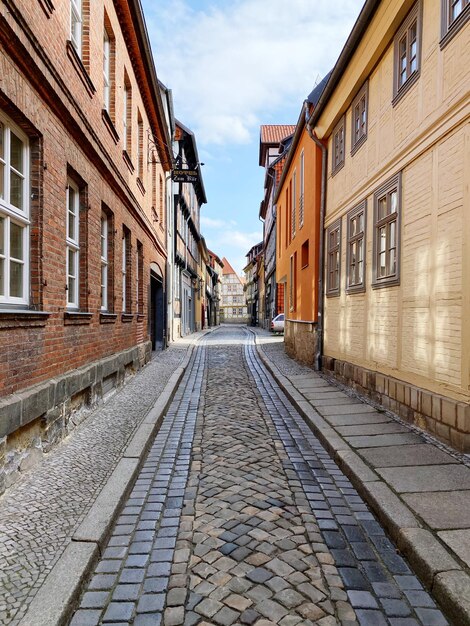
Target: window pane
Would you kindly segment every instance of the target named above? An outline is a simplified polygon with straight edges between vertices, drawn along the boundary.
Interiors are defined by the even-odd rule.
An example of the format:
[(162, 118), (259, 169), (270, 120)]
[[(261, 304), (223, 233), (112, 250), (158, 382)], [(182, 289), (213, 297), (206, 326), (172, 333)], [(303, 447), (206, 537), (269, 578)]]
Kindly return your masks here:
[(379, 249), (381, 253), (386, 251), (386, 227), (383, 227), (379, 229)]
[(68, 272), (69, 276), (75, 276), (75, 264), (76, 256), (75, 252), (69, 249), (68, 252)]
[(23, 295), (23, 263), (10, 262), (10, 297), (16, 297), (21, 298)]
[(11, 166), (15, 168), (19, 172), (23, 173), (23, 169), (24, 165), (23, 160), (24, 149), (23, 151), (24, 145), (23, 143), (11, 130), (10, 135), (10, 156), (11, 160), (10, 162)]
[(1, 162), (0, 165), (0, 198), (4, 198), (4, 181), (5, 169), (3, 164)]
[(23, 178), (21, 177), (12, 170), (10, 173), (10, 203), (19, 209), (23, 210)]
[(0, 121), (0, 159), (3, 159), (4, 161), (4, 126)]
[(396, 190), (390, 193), (390, 213), (395, 213), (397, 212), (398, 200), (398, 195)]
[(378, 206), (378, 220), (380, 220), (384, 218), (387, 214), (387, 201), (386, 197), (383, 197), (379, 199)]
[(12, 222), (10, 222), (10, 257), (19, 260), (23, 260), (23, 228)]
[(74, 304), (75, 291), (75, 287), (76, 281), (74, 277), (69, 276), (68, 281), (68, 285), (67, 300), (68, 304)]
[(5, 260), (1, 258), (0, 259), (0, 295), (4, 296), (5, 295), (4, 276)]
[(460, 14), (461, 13), (463, 8), (463, 4), (462, 0), (458, 0), (455, 2), (451, 2), (451, 21), (454, 21)]

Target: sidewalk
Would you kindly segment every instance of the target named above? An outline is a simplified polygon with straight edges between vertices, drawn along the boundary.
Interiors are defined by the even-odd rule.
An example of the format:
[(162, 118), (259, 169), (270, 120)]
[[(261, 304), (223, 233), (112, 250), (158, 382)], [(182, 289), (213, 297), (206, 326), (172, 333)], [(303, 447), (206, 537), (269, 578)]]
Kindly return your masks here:
[(257, 347), (263, 361), (317, 436), (374, 511), (423, 582), (458, 626), (470, 625), (470, 459), (452, 450), (429, 435), (407, 424), (391, 413), (360, 399), (351, 389), (347, 389), (289, 358), (284, 351), (283, 338), (274, 337), (266, 331), (255, 329)]
[(138, 469), (143, 452), (148, 446), (166, 407), (169, 403), (189, 361), (195, 343), (204, 331), (173, 343), (168, 349), (158, 354), (116, 394), (90, 414), (63, 442), (27, 473), (0, 498), (0, 623), (5, 626), (19, 623), (33, 600), (63, 593), (65, 603), (98, 551), (93, 535), (105, 535)]

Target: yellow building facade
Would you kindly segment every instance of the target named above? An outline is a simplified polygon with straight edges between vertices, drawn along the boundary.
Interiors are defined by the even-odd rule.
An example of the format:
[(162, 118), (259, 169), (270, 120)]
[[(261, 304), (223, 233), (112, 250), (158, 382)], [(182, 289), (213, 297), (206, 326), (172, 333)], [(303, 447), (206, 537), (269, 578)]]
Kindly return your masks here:
[(341, 380), (365, 392), (407, 420), (426, 429), (460, 450), (470, 451), (470, 207), (469, 203), (470, 159), (470, 49), (469, 4), (434, 0), (397, 2), (366, 2), (362, 12), (363, 21), (359, 18), (336, 65), (309, 125), (327, 148), (328, 159), (325, 228), (324, 366), (335, 373)]

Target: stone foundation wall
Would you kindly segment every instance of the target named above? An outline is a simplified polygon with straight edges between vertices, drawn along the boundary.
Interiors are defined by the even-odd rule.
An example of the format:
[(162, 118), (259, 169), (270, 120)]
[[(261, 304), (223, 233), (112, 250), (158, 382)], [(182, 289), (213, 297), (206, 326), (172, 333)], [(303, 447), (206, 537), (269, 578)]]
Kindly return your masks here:
[(145, 342), (135, 347), (98, 361), (7, 397), (0, 400), (0, 495), (21, 476), (21, 474), (29, 469), (74, 429), (96, 406), (102, 402), (114, 391), (125, 384), (128, 378), (133, 375), (151, 359), (151, 342)]
[(450, 445), (461, 452), (470, 452), (470, 408), (468, 404), (451, 399), (414, 386), (394, 378), (347, 362), (324, 356), (322, 363), (324, 372), (332, 375), (342, 383), (367, 396), (398, 415), (401, 419), (429, 432), (439, 439)]
[(292, 320), (286, 320), (285, 325), (285, 348), (286, 352), (289, 356), (306, 365), (313, 367), (314, 363), (315, 354), (317, 347), (317, 324), (313, 322), (303, 322)]

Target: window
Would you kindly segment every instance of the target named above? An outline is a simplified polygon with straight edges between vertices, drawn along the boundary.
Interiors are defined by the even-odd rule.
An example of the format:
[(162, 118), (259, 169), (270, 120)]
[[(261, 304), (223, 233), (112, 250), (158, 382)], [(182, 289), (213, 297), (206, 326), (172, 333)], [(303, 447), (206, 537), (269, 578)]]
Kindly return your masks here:
[(401, 173), (399, 173), (382, 186), (374, 195), (374, 231), (373, 252), (374, 256), (373, 273), (373, 286), (376, 287), (399, 284), (399, 253), (400, 231), (401, 195)]
[(235, 316), (237, 315), (237, 308), (232, 308), (232, 315)]
[(299, 228), (302, 228), (304, 221), (304, 150), (302, 150), (300, 156), (300, 179), (299, 202)]
[(29, 300), (29, 232), (30, 222), (29, 217), (29, 145), (27, 137), (6, 118), (1, 117), (0, 122), (0, 302), (4, 304), (27, 304)]
[(395, 36), (394, 49), (394, 88), (393, 92), (394, 96), (393, 103), (395, 104), (410, 87), (415, 83), (419, 76), (420, 69), (421, 27), (421, 6), (419, 1), (413, 7)]
[(308, 266), (309, 264), (309, 241), (308, 239), (302, 244), (301, 253), (301, 265), (302, 269)]
[(121, 267), (122, 279), (122, 313), (131, 313), (131, 277), (130, 266), (131, 254), (130, 231), (125, 227), (123, 227), (122, 248), (122, 263)]
[(368, 99), (368, 82), (366, 82), (360, 90), (352, 104), (352, 119), (351, 154), (354, 154), (357, 149), (363, 144), (367, 137)]
[(365, 239), (366, 217), (366, 200), (350, 211), (347, 216), (347, 258), (346, 262), (347, 268), (347, 291), (350, 293), (358, 291), (364, 291), (365, 287)]
[(101, 311), (108, 311), (108, 237), (108, 219), (106, 213), (102, 212), (101, 217)]
[(104, 31), (103, 42), (103, 96), (104, 104), (103, 108), (109, 113), (110, 109), (110, 41), (109, 36), (105, 27)]
[(332, 174), (334, 174), (342, 168), (344, 164), (345, 160), (345, 117), (343, 116), (335, 128), (333, 132), (332, 147)]
[(289, 296), (289, 309), (292, 311), (296, 309), (296, 304), (297, 278), (296, 273), (297, 267), (297, 253), (293, 253), (295, 254), (290, 257), (290, 273)]
[(123, 126), (124, 148), (128, 155), (131, 156), (132, 136), (132, 91), (129, 79), (126, 72), (124, 79), (123, 102)]
[(241, 316), (243, 315), (243, 308), (239, 308), (238, 311), (238, 315)]
[(441, 48), (445, 46), (449, 40), (453, 37), (468, 20), (470, 17), (470, 0), (441, 0), (441, 43), (440, 41)]
[(80, 304), (79, 299), (79, 282), (80, 252), (79, 234), (80, 216), (80, 194), (78, 186), (73, 181), (68, 179), (66, 194), (67, 200), (66, 250), (67, 300), (67, 307), (78, 309)]
[(159, 176), (159, 217), (161, 226), (163, 227), (164, 222), (163, 201), (163, 178), (161, 174)]
[(290, 218), (289, 195), (289, 190), (290, 189), (286, 188), (285, 193), (285, 212), (286, 216), (285, 233), (285, 247), (287, 248), (289, 243), (290, 235), (289, 222), (290, 224)]
[(290, 190), (291, 196), (291, 205), (292, 219), (291, 217), (292, 227), (291, 235), (294, 239), (296, 232), (296, 170), (294, 170), (293, 175), (292, 182), (292, 186)]
[(141, 315), (143, 314), (144, 307), (143, 296), (143, 247), (142, 243), (138, 241), (137, 244), (136, 269), (136, 291), (137, 313)]
[(327, 228), (327, 266), (326, 289), (326, 294), (329, 296), (338, 296), (340, 293), (340, 273), (341, 251), (341, 220), (339, 220)]
[(138, 173), (138, 177), (141, 181), (143, 180), (144, 162), (143, 146), (144, 142), (143, 137), (143, 121), (140, 113), (138, 110), (137, 125), (138, 129), (137, 146), (137, 159)]
[(70, 40), (77, 53), (80, 58), (82, 57), (82, 41), (83, 27), (82, 4), (82, 0), (70, 0), (71, 17), (70, 26)]

